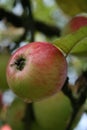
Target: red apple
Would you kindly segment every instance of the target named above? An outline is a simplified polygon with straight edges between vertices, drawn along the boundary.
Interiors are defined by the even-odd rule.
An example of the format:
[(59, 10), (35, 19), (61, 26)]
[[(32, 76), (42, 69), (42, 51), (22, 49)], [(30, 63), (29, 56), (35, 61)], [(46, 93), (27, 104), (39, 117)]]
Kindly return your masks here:
[(6, 125), (3, 125), (0, 129), (1, 130), (12, 130), (10, 126), (8, 124), (4, 124)]
[(77, 15), (72, 18), (65, 27), (65, 29), (63, 29), (63, 33), (66, 34), (77, 31), (79, 29), (84, 26), (87, 26), (87, 14), (86, 13), (82, 13), (82, 14)]
[(19, 97), (23, 98), (24, 101), (28, 102), (32, 102), (52, 95), (57, 92), (62, 88), (67, 76), (67, 63), (65, 58), (61, 51), (50, 43), (42, 42), (35, 42), (28, 44), (18, 49), (12, 56), (8, 64), (7, 69), (7, 81), (9, 86)]

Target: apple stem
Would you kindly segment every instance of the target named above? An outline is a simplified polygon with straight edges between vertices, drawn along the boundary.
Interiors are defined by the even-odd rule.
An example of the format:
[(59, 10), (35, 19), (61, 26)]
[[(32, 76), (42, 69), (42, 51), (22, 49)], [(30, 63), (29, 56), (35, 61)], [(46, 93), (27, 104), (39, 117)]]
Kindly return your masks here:
[(15, 63), (17, 69), (21, 71), (22, 70), (23, 70), (25, 63), (25, 59), (22, 57), (18, 59)]
[(10, 65), (11, 67), (15, 65), (17, 70), (21, 70), (19, 71), (23, 70), (23, 69), (25, 65), (25, 58), (21, 57), (19, 57), (14, 63)]
[(64, 85), (62, 89), (63, 93), (70, 99), (72, 105), (72, 107), (75, 101), (75, 96), (74, 98), (72, 90), (69, 86), (69, 78), (67, 77)]

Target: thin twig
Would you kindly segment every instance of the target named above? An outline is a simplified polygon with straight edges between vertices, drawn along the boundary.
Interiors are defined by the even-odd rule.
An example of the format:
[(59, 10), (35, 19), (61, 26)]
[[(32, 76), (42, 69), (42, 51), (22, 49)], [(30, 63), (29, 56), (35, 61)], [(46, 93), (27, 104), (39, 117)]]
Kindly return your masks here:
[[(66, 85), (65, 89), (66, 87), (66, 89), (63, 90), (64, 92), (69, 98), (71, 102), (73, 110), (71, 117), (67, 126), (66, 125), (66, 130), (71, 130), (72, 126), (77, 115), (79, 111), (85, 102), (85, 101), (87, 97), (87, 71), (83, 72), (81, 76), (76, 80), (76, 84), (75, 84), (77, 88), (77, 93), (76, 91), (77, 96), (76, 97), (72, 95), (74, 94), (71, 94), (71, 90), (70, 92), (67, 88), (67, 82), (66, 82), (65, 86)], [(70, 93), (68, 93), (69, 91)]]

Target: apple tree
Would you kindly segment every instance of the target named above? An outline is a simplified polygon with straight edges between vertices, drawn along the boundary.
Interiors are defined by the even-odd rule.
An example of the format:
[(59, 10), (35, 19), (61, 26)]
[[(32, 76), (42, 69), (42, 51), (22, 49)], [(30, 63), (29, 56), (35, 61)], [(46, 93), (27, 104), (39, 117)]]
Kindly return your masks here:
[(78, 123), (81, 118), (82, 114), (87, 112), (87, 37), (87, 0), (72, 0), (74, 1), (66, 0), (5, 0), (1, 0), (0, 3), (0, 129), (3, 130), (52, 130), (57, 130), (55, 129), (64, 130), (74, 130)]

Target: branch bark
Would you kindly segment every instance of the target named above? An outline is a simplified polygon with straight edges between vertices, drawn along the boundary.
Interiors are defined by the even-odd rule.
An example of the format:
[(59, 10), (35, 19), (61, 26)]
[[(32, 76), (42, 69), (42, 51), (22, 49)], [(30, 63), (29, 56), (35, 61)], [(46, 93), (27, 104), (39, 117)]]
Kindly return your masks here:
[[(44, 34), (49, 37), (58, 36), (60, 36), (60, 29), (58, 27), (51, 25), (49, 25), (41, 21), (35, 20), (34, 18), (34, 24), (36, 31), (38, 31)], [(23, 16), (18, 16), (14, 14), (11, 12), (7, 11), (2, 8), (0, 8), (0, 20), (5, 19), (6, 19), (8, 23), (9, 21), (12, 25), (13, 23), (13, 26), (17, 27), (21, 27), (25, 28), (25, 26), (26, 22), (24, 22), (26, 19), (25, 20)], [(28, 28), (30, 25), (29, 24), (29, 20), (28, 23)]]
[(65, 92), (63, 93), (67, 95), (65, 96), (68, 96), (71, 102), (73, 110), (71, 117), (67, 126), (66, 125), (66, 130), (71, 130), (72, 128), (73, 123), (79, 111), (85, 102), (87, 97), (87, 71), (86, 71), (82, 73), (81, 76), (80, 75), (76, 81), (75, 86), (76, 87), (72, 89), (75, 89), (74, 94), (77, 96), (74, 96), (72, 92), (68, 87), (68, 78), (65, 83), (62, 91)]

